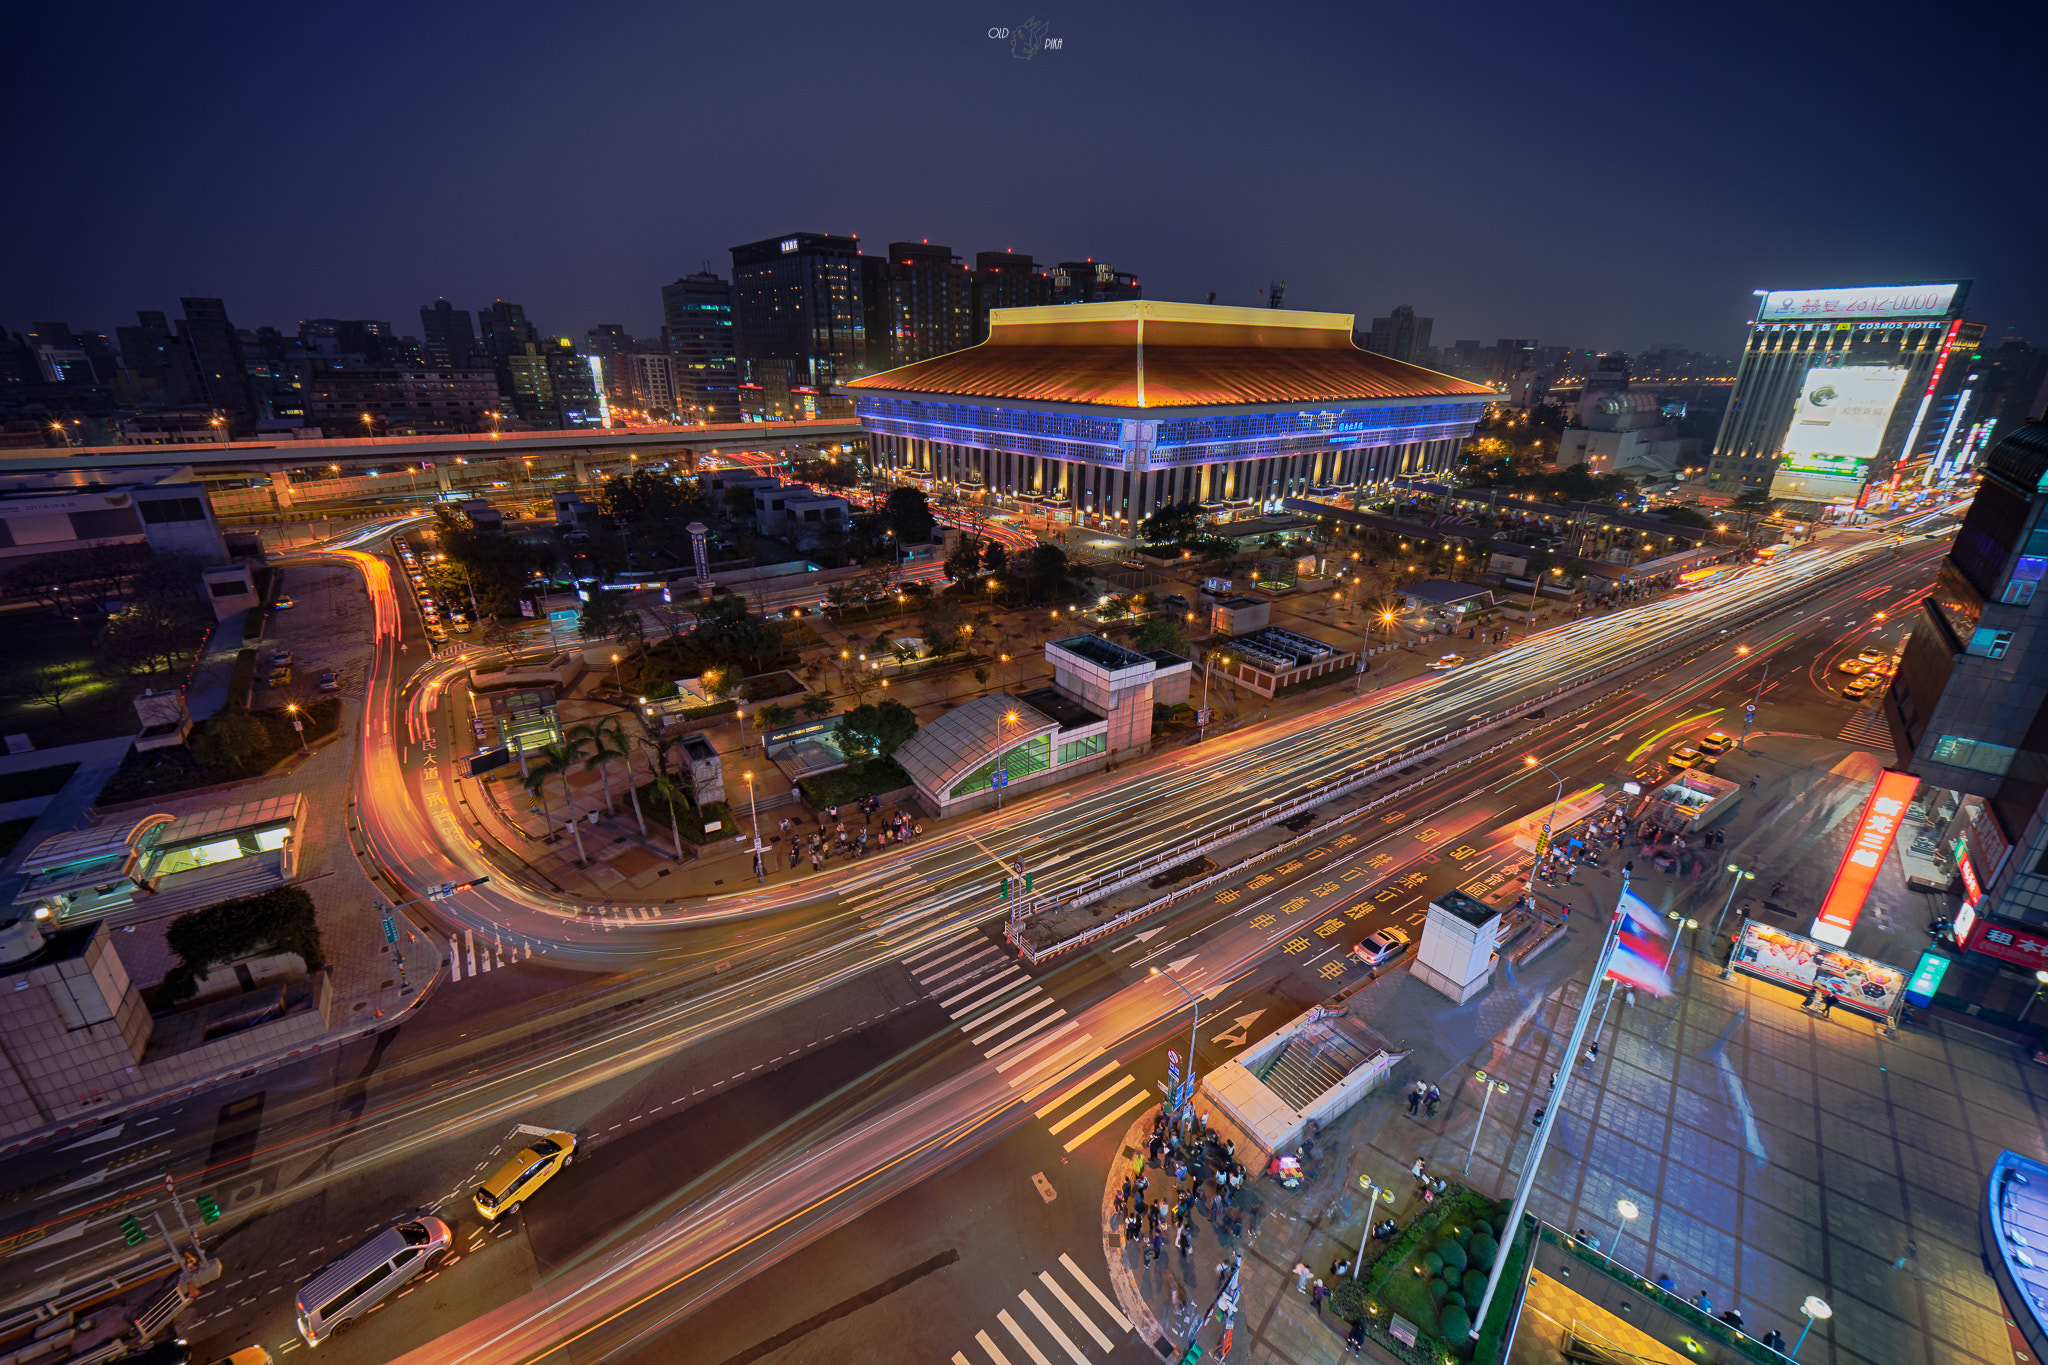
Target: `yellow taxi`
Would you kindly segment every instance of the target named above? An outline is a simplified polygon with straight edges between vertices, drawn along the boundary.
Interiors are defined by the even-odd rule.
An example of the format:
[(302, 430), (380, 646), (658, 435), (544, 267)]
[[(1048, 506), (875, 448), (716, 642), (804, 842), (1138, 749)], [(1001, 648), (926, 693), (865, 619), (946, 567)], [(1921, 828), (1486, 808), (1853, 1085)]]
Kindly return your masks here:
[(555, 1132), (534, 1141), (503, 1163), (475, 1190), (473, 1201), (478, 1213), (487, 1221), (493, 1221), (517, 1210), (523, 1202), (571, 1162), (577, 1141), (572, 1133)]

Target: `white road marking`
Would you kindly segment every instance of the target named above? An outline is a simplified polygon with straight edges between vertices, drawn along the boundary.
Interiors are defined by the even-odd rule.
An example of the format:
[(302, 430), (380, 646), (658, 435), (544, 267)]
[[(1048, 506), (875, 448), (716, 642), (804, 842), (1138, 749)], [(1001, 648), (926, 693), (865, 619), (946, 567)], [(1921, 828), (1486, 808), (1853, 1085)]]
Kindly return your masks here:
[(1099, 1330), (1088, 1316), (1083, 1313), (1079, 1306), (1055, 1280), (1050, 1273), (1040, 1271), (1038, 1278), (1043, 1285), (1067, 1310), (1105, 1352), (1113, 1348), (1110, 1339)]

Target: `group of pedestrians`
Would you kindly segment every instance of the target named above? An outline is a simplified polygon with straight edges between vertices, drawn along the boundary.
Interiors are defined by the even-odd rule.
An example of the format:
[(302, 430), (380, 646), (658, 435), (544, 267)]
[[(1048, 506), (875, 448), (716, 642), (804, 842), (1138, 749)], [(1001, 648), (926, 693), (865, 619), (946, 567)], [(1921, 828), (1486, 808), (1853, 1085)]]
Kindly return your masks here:
[(1410, 1117), (1435, 1117), (1441, 1100), (1441, 1093), (1438, 1086), (1418, 1079), (1406, 1092), (1407, 1111)]
[(879, 830), (873, 827), (873, 818), (880, 810), (880, 800), (868, 795), (856, 807), (862, 823), (851, 830), (838, 805), (829, 807), (819, 814), (817, 831), (806, 832), (797, 819), (786, 817), (779, 822), (780, 832), (788, 838), (789, 867), (794, 870), (807, 856), (812, 871), (819, 871), (834, 857), (860, 858), (873, 849), (905, 841), (923, 833), (923, 826), (906, 812), (896, 811), (881, 822)]
[[(1194, 1249), (1196, 1217), (1206, 1218), (1222, 1246), (1246, 1235), (1242, 1193), (1246, 1168), (1236, 1160), (1234, 1139), (1219, 1139), (1202, 1119), (1186, 1113), (1177, 1122), (1163, 1112), (1156, 1117), (1145, 1149), (1134, 1157), (1132, 1169), (1113, 1198), (1114, 1220), (1122, 1222), (1126, 1246), (1141, 1242), (1145, 1267), (1166, 1258), (1169, 1243), (1179, 1251), (1184, 1267)], [(1160, 1190), (1153, 1194), (1152, 1170), (1160, 1173)], [(1253, 1229), (1258, 1217), (1253, 1209)]]

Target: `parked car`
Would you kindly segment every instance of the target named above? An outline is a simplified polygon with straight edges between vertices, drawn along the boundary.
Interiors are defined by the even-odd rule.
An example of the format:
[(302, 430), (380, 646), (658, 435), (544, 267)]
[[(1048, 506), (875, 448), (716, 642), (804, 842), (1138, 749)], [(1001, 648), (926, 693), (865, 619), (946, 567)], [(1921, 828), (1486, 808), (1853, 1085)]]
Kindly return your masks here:
[(1352, 953), (1362, 963), (1369, 966), (1378, 966), (1404, 952), (1410, 944), (1410, 938), (1406, 932), (1398, 928), (1388, 927), (1374, 932), (1353, 947)]
[(332, 671), (321, 673), (318, 680), (318, 690), (325, 692), (336, 692), (340, 690), (337, 674)]
[(288, 686), (292, 680), (291, 668), (287, 667), (272, 670), (265, 679), (266, 685), (273, 688)]

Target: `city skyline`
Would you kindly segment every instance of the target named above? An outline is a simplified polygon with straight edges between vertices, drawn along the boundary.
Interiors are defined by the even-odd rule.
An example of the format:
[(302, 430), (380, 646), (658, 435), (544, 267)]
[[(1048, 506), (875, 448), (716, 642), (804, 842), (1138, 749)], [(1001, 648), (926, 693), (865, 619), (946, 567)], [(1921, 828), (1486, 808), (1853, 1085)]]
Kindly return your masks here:
[[(49, 316), (103, 331), (184, 294), (224, 297), (239, 318), (275, 325), (309, 314), (398, 318), (442, 295), (464, 308), (514, 298), (559, 336), (609, 322), (653, 336), (664, 284), (703, 267), (729, 272), (731, 246), (794, 230), (943, 243), (962, 255), (1011, 247), (1050, 262), (1086, 255), (1136, 273), (1148, 298), (1258, 306), (1269, 283), (1285, 281), (1288, 307), (1375, 317), (1404, 302), (1435, 321), (1437, 341), (1515, 335), (1632, 352), (1666, 340), (1712, 354), (1738, 351), (1753, 289), (1973, 277), (1976, 312), (1991, 336), (2048, 333), (2048, 278), (2024, 239), (2040, 190), (2012, 173), (2010, 141), (1948, 138), (1945, 123), (1904, 111), (1870, 127), (1846, 96), (1867, 70), (1893, 70), (1910, 55), (1876, 25), (1838, 37), (1818, 18), (1772, 14), (1773, 50), (1742, 40), (1740, 23), (1697, 34), (1676, 20), (1613, 16), (1590, 51), (1579, 27), (1453, 51), (1422, 17), (1307, 9), (1246, 56), (1227, 10), (1189, 10), (1168, 28), (1124, 7), (1044, 18), (1059, 47), (1025, 61), (985, 33), (1005, 18), (908, 5), (841, 34), (735, 14), (620, 11), (538, 41), (530, 24), (481, 35), (445, 16), (415, 19), (429, 60), (352, 33), (309, 33), (310, 16), (243, 27), (228, 17), (147, 15), (88, 33), (60, 14), (33, 17), (24, 52), (95, 51), (94, 95), (18, 153), (43, 207), (9, 219), (9, 256), (35, 265), (0, 284), (0, 320), (12, 329)], [(126, 198), (153, 206), (145, 214), (101, 211), (105, 148), (156, 105), (197, 116), (205, 100), (157, 91), (153, 73), (192, 65), (213, 72), (216, 99), (260, 101), (287, 56), (306, 90), (350, 90), (346, 136), (328, 119), (249, 119), (123, 170)], [(664, 110), (671, 53), (766, 51), (791, 90), (867, 89), (859, 73), (912, 72), (947, 118), (897, 114), (863, 96), (760, 96), (743, 62), (693, 62), (689, 108), (654, 140), (602, 135)], [(488, 117), (476, 143), (450, 145), (417, 130), (476, 121), (474, 89), (431, 79), (449, 50), (525, 84), (535, 111), (562, 97), (567, 111), (506, 166), (495, 163)], [(1909, 54), (1936, 67), (1973, 70), (1977, 124), (2017, 127), (2018, 56), (1944, 31)], [(1552, 133), (1528, 134), (1529, 111), (1554, 108), (1559, 68), (1634, 87), (1654, 75), (1659, 104), (1606, 118), (1551, 113)], [(1442, 54), (1399, 114), (1356, 90), (1358, 63), (1381, 53)], [(1883, 207), (1883, 186), (1913, 167), (1971, 191), (1926, 212)], [(45, 107), (74, 98), (64, 62), (28, 62), (30, 103)], [(1829, 51), (1813, 73), (1786, 80), (1773, 53)], [(1872, 185), (1870, 211), (1844, 212), (1845, 176)], [(253, 168), (285, 167), (278, 181), (333, 187), (278, 193)], [(1513, 23), (1514, 10), (1481, 6), (1473, 29)], [(708, 152), (777, 148), (739, 161)]]

